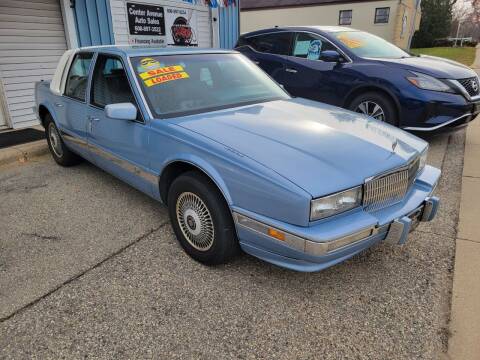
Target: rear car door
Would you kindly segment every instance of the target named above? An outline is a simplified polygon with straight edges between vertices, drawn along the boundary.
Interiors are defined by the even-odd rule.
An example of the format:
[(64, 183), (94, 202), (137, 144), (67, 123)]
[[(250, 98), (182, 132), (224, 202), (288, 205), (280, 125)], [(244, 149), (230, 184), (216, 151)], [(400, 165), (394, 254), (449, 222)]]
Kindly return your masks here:
[(90, 159), (90, 155), (87, 146), (87, 118), (86, 114), (87, 108), (86, 98), (89, 78), (90, 68), (93, 56), (93, 52), (81, 52), (76, 54), (72, 62), (67, 75), (64, 92), (61, 101), (55, 103), (55, 111), (57, 114), (58, 126), (61, 133), (63, 141), (71, 148), (85, 158)]
[(285, 68), (282, 83), (285, 87), (292, 95), (311, 99), (339, 106), (343, 105), (344, 98), (351, 86), (354, 79), (348, 70), (350, 61), (343, 56), (341, 62), (330, 62), (322, 60), (322, 52), (329, 50), (339, 51), (330, 41), (316, 34), (304, 32), (298, 32), (294, 34), (292, 49), (290, 53), (285, 57)]
[[(89, 147), (94, 157), (93, 161), (100, 167), (112, 173), (141, 190), (148, 193), (152, 193), (152, 185), (156, 180), (149, 170), (149, 162), (148, 143), (149, 127), (142, 117), (122, 58), (116, 55), (104, 54), (99, 54), (96, 60), (91, 82), (88, 112), (88, 139)], [(104, 106), (117, 103), (133, 103), (137, 108), (137, 120), (127, 120), (113, 119), (106, 116)]]
[(284, 70), (285, 55), (289, 55), (290, 51), (292, 39), (292, 32), (278, 32), (276, 33), (271, 33), (242, 38), (239, 42), (237, 49), (247, 56), (267, 73), (274, 78), (277, 82), (281, 83)]

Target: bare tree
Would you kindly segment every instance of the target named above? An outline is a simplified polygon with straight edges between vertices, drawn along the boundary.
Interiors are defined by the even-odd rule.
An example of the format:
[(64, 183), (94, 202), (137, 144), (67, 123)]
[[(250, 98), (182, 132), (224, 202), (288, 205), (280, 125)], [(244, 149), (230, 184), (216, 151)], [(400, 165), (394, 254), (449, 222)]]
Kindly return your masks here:
[(451, 37), (471, 37), (478, 41), (480, 34), (480, 0), (471, 0), (466, 1), (458, 2), (453, 9), (453, 14), (451, 32)]

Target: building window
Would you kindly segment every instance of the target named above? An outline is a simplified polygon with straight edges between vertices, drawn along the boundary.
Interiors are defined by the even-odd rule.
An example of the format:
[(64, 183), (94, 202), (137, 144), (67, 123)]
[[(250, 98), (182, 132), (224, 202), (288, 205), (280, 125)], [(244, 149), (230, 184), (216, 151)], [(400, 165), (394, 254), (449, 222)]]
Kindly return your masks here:
[(351, 25), (352, 21), (352, 10), (340, 10), (339, 13), (339, 25)]
[(376, 8), (375, 13), (375, 18), (374, 22), (375, 24), (380, 23), (388, 23), (389, 19), (389, 14), (390, 8), (388, 7), (384, 7), (380, 8)]

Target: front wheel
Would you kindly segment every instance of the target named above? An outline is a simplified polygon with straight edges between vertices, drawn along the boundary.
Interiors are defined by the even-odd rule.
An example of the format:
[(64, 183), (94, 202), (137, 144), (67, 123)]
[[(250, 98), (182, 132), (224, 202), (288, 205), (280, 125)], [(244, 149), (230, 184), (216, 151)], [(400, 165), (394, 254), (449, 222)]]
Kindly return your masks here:
[(367, 92), (362, 94), (361, 94), (352, 100), (348, 106), (348, 109), (360, 113), (367, 115), (381, 121), (397, 126), (398, 124), (398, 118), (395, 106), (389, 98), (381, 93), (377, 92)]
[(193, 171), (180, 175), (171, 185), (168, 194), (168, 206), (171, 223), (176, 236), (186, 253), (196, 260), (205, 264), (210, 265), (225, 263), (238, 253), (239, 247), (231, 214), (229, 209), (222, 195), (213, 183), (205, 176), (198, 172)]

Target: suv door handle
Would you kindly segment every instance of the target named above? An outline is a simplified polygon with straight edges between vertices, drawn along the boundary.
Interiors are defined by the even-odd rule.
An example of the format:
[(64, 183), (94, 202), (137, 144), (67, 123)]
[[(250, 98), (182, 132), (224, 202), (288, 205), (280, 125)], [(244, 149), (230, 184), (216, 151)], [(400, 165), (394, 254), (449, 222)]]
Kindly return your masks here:
[(88, 120), (93, 121), (100, 121), (100, 119), (96, 117), (90, 116), (90, 114), (87, 118)]
[(259, 61), (253, 60), (252, 61), (253, 63), (257, 65), (261, 64), (260, 63)]
[(55, 106), (58, 107), (62, 107), (65, 106), (61, 103), (55, 103)]
[(286, 68), (285, 71), (291, 73), (297, 73), (298, 71), (296, 69), (290, 68)]

